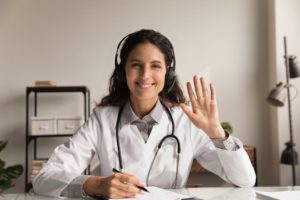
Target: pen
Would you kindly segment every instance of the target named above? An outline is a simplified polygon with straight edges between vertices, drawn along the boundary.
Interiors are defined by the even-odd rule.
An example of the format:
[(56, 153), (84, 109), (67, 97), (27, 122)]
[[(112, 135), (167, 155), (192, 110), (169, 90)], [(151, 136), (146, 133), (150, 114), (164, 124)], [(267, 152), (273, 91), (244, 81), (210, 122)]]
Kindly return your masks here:
[[(146, 192), (149, 192), (146, 188), (141, 186), (136, 185), (134, 186)], [(122, 172), (114, 168), (111, 170), (115, 173), (122, 173)]]

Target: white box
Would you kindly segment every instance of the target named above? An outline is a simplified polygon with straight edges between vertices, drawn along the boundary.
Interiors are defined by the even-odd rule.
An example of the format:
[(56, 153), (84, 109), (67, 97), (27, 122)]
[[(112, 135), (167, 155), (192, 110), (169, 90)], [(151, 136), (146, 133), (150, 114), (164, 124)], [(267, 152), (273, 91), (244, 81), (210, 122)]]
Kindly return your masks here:
[(55, 118), (53, 117), (31, 117), (31, 135), (56, 135), (57, 133), (57, 122)]
[(57, 131), (58, 135), (63, 134), (74, 134), (80, 127), (84, 122), (83, 117), (57, 117)]

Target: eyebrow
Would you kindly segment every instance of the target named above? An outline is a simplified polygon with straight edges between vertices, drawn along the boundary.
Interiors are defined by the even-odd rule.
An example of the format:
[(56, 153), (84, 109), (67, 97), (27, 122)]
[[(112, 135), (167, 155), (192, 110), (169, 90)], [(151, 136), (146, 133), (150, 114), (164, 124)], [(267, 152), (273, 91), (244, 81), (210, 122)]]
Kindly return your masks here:
[(161, 61), (153, 60), (155, 61), (150, 62), (152, 63), (155, 63), (162, 64)]
[[(137, 59), (130, 59), (129, 62), (143, 62), (141, 60)], [(154, 60), (150, 62), (153, 63), (157, 63), (161, 64), (162, 62), (158, 60)]]
[(136, 59), (130, 59), (129, 62), (142, 62), (140, 60)]

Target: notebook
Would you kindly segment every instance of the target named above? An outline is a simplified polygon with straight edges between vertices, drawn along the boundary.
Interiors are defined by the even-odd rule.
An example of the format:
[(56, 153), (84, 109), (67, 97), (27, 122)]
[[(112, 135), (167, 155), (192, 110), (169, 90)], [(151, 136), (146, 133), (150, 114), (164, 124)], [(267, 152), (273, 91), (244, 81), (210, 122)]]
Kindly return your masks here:
[(144, 193), (133, 198), (119, 199), (114, 199), (117, 200), (180, 200), (185, 198), (189, 198), (189, 196), (185, 195), (184, 195), (167, 190), (156, 187), (150, 186), (152, 187), (146, 187), (149, 192), (144, 192)]

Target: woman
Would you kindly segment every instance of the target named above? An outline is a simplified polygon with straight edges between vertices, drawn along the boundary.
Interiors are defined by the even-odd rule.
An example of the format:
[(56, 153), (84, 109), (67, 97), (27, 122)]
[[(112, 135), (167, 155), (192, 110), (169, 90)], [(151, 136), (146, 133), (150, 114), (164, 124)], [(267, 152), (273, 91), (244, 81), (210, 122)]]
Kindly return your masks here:
[[(175, 59), (172, 45), (166, 37), (154, 30), (141, 30), (128, 35), (119, 43), (115, 59), (115, 69), (110, 80), (109, 93), (94, 110), (90, 118), (66, 144), (57, 147), (49, 160), (40, 172), (33, 180), (33, 186), (36, 193), (52, 196), (59, 196), (78, 197), (82, 195), (101, 196), (112, 198), (132, 197), (142, 192), (137, 186), (155, 186), (165, 188), (180, 188), (185, 186), (194, 157), (205, 168), (213, 172), (232, 184), (242, 187), (253, 186), (256, 178), (254, 170), (241, 142), (236, 138), (225, 133), (219, 122), (217, 104), (213, 85), (209, 84), (210, 96), (204, 80), (194, 75), (194, 91), (190, 83), (187, 83), (187, 89), (191, 104), (191, 108), (186, 105), (186, 101), (175, 74)], [(80, 175), (88, 165), (95, 152), (98, 154), (101, 167), (101, 176)], [(112, 168), (120, 169), (123, 173), (113, 173)], [(118, 55), (119, 47), (122, 46), (120, 52), (120, 59)]]

